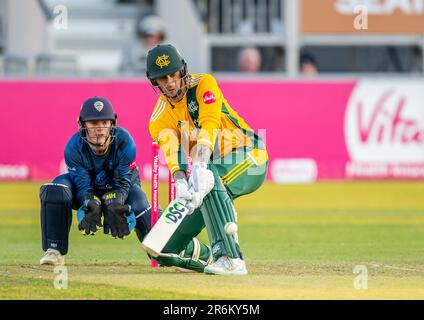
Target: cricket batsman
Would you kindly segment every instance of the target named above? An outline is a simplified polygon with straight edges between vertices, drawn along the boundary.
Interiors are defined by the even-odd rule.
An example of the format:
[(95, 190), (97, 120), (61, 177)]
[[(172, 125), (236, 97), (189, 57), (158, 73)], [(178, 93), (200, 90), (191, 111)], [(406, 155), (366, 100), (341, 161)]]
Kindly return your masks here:
[[(163, 265), (176, 265), (180, 263), (174, 255), (182, 250), (192, 238), (198, 235), (206, 226), (214, 260), (205, 266), (204, 273), (223, 275), (246, 275), (247, 271), (238, 240), (237, 231), (237, 214), (232, 202), (235, 198), (254, 192), (264, 183), (268, 166), (268, 155), (262, 140), (240, 116), (230, 107), (213, 76), (209, 74), (189, 74), (186, 63), (176, 48), (168, 44), (157, 46), (149, 51), (147, 58), (147, 76), (159, 96), (151, 116), (149, 128), (152, 137), (159, 145), (165, 156), (167, 164), (176, 184), (176, 198), (190, 208), (190, 214), (186, 216), (164, 247), (161, 254), (156, 260)], [(190, 177), (186, 176), (187, 166), (185, 160), (188, 153), (193, 159)], [(206, 250), (207, 246), (201, 244), (201, 249)]]

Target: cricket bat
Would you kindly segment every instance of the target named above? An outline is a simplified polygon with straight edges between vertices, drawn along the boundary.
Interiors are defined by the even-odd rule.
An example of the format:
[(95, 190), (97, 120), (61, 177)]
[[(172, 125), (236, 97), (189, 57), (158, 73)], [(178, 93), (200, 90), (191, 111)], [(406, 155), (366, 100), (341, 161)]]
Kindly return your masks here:
[(168, 206), (162, 214), (156, 223), (147, 235), (143, 241), (142, 244), (143, 249), (147, 251), (150, 255), (157, 258), (169, 240), (183, 220), (189, 211), (189, 210), (185, 205), (185, 203), (174, 200), (168, 204)]

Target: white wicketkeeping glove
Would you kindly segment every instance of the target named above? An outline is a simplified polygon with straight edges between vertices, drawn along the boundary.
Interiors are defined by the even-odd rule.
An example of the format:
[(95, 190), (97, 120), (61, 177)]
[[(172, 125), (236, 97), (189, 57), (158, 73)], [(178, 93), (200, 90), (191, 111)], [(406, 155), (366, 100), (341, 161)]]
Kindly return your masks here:
[(191, 174), (189, 180), (189, 190), (191, 191), (193, 190), (191, 202), (194, 208), (200, 207), (202, 203), (205, 196), (211, 191), (214, 186), (214, 178), (213, 174), (211, 170), (207, 169), (207, 164), (203, 162), (197, 162), (192, 165), (191, 170)]

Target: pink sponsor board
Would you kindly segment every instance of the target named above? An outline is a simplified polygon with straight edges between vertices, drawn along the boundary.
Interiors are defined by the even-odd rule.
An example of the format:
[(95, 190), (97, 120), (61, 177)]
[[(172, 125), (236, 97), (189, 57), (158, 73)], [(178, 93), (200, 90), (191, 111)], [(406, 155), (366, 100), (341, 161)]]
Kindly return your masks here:
[[(424, 163), (423, 140), (423, 108), (419, 109), (416, 100), (424, 101), (419, 92), (424, 90), (407, 90), (408, 86), (402, 87), (388, 82), (380, 88), (375, 82), (331, 81), (290, 82), (284, 81), (237, 81), (221, 80), (219, 84), (231, 106), (265, 139), (270, 157), (270, 168), (268, 177), (278, 182), (310, 182), (316, 179), (371, 178), (422, 178)], [(151, 111), (157, 99), (148, 82), (116, 80), (102, 81), (0, 81), (0, 102), (2, 117), (0, 148), (0, 179), (51, 179), (65, 169), (63, 162), (63, 150), (67, 141), (78, 129), (76, 121), (81, 103), (88, 97), (95, 95), (109, 97), (118, 114), (118, 124), (129, 130), (137, 145), (137, 162), (145, 179), (150, 179), (151, 157), (151, 139), (147, 129)], [(371, 168), (390, 165), (390, 173), (382, 174), (382, 169), (373, 177)], [(404, 157), (390, 157), (391, 151), (405, 153)], [(379, 96), (370, 94), (377, 89)], [(392, 87), (393, 93), (384, 93)], [(395, 132), (388, 133), (390, 125)], [(161, 167), (161, 176), (167, 178)], [(384, 156), (376, 156), (382, 151)]]
[[(52, 82), (44, 81), (1, 81), (0, 86), (0, 105), (3, 119), (8, 119), (0, 129), (3, 137), (0, 143), (0, 165), (25, 165), (29, 167), (27, 179), (50, 179), (59, 173), (63, 156), (64, 147), (69, 138), (77, 131), (77, 119), (81, 103), (88, 97), (96, 95), (110, 97), (115, 103), (116, 110), (119, 114), (118, 122), (130, 123), (135, 128), (135, 120), (123, 110), (130, 109), (134, 111), (139, 108), (148, 108), (148, 104), (153, 103), (154, 98), (150, 95), (138, 93), (139, 83), (125, 83), (89, 81)], [(140, 126), (147, 124), (148, 119), (147, 112), (140, 112), (138, 118)], [(151, 97), (150, 102), (147, 97)]]
[(349, 160), (346, 166), (346, 176), (351, 178), (416, 179), (424, 179), (424, 81), (397, 80), (362, 80), (357, 83), (346, 106), (345, 121), (345, 139), (349, 156)]
[[(254, 129), (262, 129), (266, 131), (266, 143), (270, 158), (270, 167), (269, 174), (272, 179), (278, 182), (291, 182), (294, 175), (296, 181), (311, 180), (311, 175), (316, 175), (316, 179), (342, 179), (345, 175), (344, 165), (348, 159), (343, 132), (343, 123), (345, 108), (355, 84), (351, 81), (325, 82), (262, 82), (258, 83), (246, 82), (232, 82), (221, 82), (221, 86), (229, 103), (234, 107), (245, 120), (252, 124)], [(293, 166), (284, 164), (283, 160), (301, 160), (294, 173)], [(302, 166), (306, 159), (311, 159), (316, 167), (316, 174), (310, 169), (310, 165)]]

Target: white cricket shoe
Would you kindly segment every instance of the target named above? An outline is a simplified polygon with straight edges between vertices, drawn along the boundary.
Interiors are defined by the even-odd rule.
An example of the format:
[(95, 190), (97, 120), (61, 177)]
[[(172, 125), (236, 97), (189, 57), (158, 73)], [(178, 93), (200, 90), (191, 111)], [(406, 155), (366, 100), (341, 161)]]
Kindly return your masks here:
[(247, 275), (247, 271), (245, 263), (242, 259), (238, 258), (234, 259), (230, 258), (227, 256), (222, 256), (215, 262), (205, 267), (204, 273), (208, 274), (225, 275)]
[(49, 248), (45, 253), (43, 257), (40, 260), (40, 265), (53, 265), (55, 266), (60, 265), (64, 265), (65, 259), (63, 255), (57, 250)]

